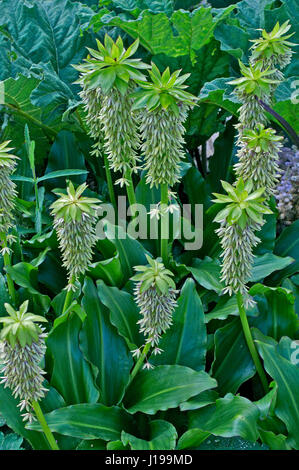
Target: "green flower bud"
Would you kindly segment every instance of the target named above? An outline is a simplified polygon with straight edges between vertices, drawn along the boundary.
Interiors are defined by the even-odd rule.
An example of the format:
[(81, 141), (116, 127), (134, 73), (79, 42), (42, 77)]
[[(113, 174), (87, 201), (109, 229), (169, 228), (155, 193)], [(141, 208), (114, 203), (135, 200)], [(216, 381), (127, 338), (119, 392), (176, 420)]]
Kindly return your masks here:
[(101, 200), (95, 198), (83, 197), (82, 194), (88, 186), (84, 183), (75, 190), (73, 185), (70, 181), (66, 194), (56, 190), (56, 194), (60, 196), (58, 200), (53, 203), (51, 207), (54, 218), (54, 224), (63, 258), (63, 266), (65, 266), (68, 272), (68, 276), (69, 280), (74, 277), (76, 279), (88, 269), (93, 255), (93, 248), (96, 242), (95, 226), (96, 218), (96, 211)]
[(0, 233), (4, 232), (6, 235), (14, 224), (14, 217), (15, 199), (17, 195), (15, 183), (10, 179), (11, 174), (15, 171), (15, 169), (18, 157), (10, 153), (13, 148), (8, 146), (11, 141), (4, 141), (0, 146)]
[(148, 266), (136, 266), (134, 269), (139, 273), (132, 278), (137, 283), (134, 291), (135, 297), (135, 301), (140, 309), (141, 319), (138, 323), (140, 326), (140, 331), (146, 336), (146, 343), (150, 343), (154, 348), (158, 345), (161, 335), (172, 325), (172, 314), (177, 305), (176, 298), (177, 293), (175, 284), (172, 278), (173, 273), (165, 268), (159, 259), (154, 260), (147, 255)]
[(274, 195), (276, 186), (279, 181), (280, 172), (279, 167), (279, 154), (282, 144), (283, 137), (277, 136), (275, 130), (269, 128), (265, 129), (261, 123), (256, 130), (244, 130), (242, 138), (239, 142), (239, 149), (237, 154), (239, 158), (239, 162), (234, 167), (237, 175), (242, 178), (244, 182), (251, 180), (253, 184), (253, 189), (256, 190), (262, 187), (265, 187), (265, 195), (268, 197)]
[(44, 377), (45, 373), (39, 365), (43, 358), (46, 350), (45, 341), (46, 335), (43, 328), (39, 326), (36, 322), (46, 322), (47, 320), (43, 317), (27, 312), (29, 302), (25, 301), (17, 312), (8, 304), (4, 304), (9, 316), (0, 318), (0, 322), (5, 325), (0, 334), (0, 359), (1, 381), (4, 385), (4, 388), (9, 387), (12, 391), (13, 396), (20, 399), (19, 407), (21, 411), (25, 410), (22, 418), (31, 422), (34, 418), (32, 410), (32, 401), (38, 401), (43, 398), (47, 389), (43, 387)]

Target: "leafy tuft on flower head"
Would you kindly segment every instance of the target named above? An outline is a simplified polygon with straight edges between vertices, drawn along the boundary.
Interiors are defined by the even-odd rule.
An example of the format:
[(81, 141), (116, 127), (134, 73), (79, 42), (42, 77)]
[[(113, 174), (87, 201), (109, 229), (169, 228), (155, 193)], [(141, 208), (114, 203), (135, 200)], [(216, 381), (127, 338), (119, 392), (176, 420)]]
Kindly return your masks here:
[[(254, 62), (261, 59), (267, 62), (270, 60), (274, 64), (284, 66), (290, 61), (292, 53), (290, 49), (294, 44), (287, 40), (295, 33), (287, 34), (291, 27), (288, 20), (280, 26), (279, 22), (277, 22), (272, 31), (267, 33), (265, 29), (261, 30), (263, 35), (259, 38), (251, 41), (253, 43), (251, 61)], [(287, 63), (285, 63), (286, 59)]]
[(83, 197), (82, 194), (88, 187), (85, 182), (76, 189), (75, 189), (71, 181), (67, 188), (67, 194), (64, 194), (60, 189), (53, 192), (61, 197), (51, 205), (52, 213), (56, 218), (63, 218), (65, 222), (74, 221), (81, 221), (83, 214), (90, 216), (94, 216), (98, 208), (98, 204), (102, 201), (96, 198)]
[(48, 322), (44, 317), (28, 312), (27, 313), (29, 301), (27, 300), (20, 306), (19, 310), (15, 310), (10, 304), (6, 303), (4, 305), (9, 316), (4, 317), (0, 317), (0, 323), (4, 323), (4, 327), (1, 331), (0, 336), (0, 340), (4, 341), (5, 339), (13, 348), (17, 342), (23, 347), (27, 345), (31, 345), (33, 341), (38, 341), (39, 336), (42, 332), (41, 327), (35, 322)]
[(227, 83), (229, 84), (236, 85), (238, 93), (241, 93), (247, 95), (254, 95), (260, 98), (265, 94), (270, 93), (271, 85), (279, 83), (279, 81), (268, 78), (275, 73), (275, 70), (269, 70), (269, 68), (263, 71), (263, 65), (262, 61), (258, 61), (256, 64), (252, 65), (250, 64), (247, 68), (239, 59), (240, 70), (243, 76)]
[(139, 70), (149, 68), (149, 66), (141, 61), (141, 59), (132, 59), (131, 56), (138, 50), (139, 42), (138, 38), (128, 49), (124, 48), (123, 42), (120, 36), (115, 42), (107, 33), (104, 39), (104, 45), (97, 39), (98, 50), (87, 48), (89, 52), (89, 57), (85, 59), (85, 63), (74, 67), (82, 74), (77, 83), (81, 83), (88, 89), (92, 89), (101, 88), (102, 92), (106, 93), (115, 87), (123, 96), (127, 92), (130, 80), (144, 80), (146, 76)]
[(134, 270), (140, 273), (132, 277), (132, 280), (141, 282), (140, 287), (140, 292), (142, 293), (149, 289), (150, 287), (154, 287), (158, 293), (166, 295), (171, 287), (172, 288), (175, 289), (175, 284), (172, 278), (173, 274), (170, 270), (166, 269), (164, 265), (159, 258), (155, 260), (146, 254), (146, 258), (148, 262), (148, 265), (135, 266)]
[(161, 74), (157, 66), (152, 62), (152, 68), (149, 72), (151, 81), (134, 80), (143, 89), (134, 93), (131, 95), (135, 100), (133, 107), (133, 109), (140, 109), (146, 107), (149, 111), (153, 111), (159, 108), (161, 108), (165, 110), (170, 109), (177, 115), (179, 114), (179, 103), (193, 107), (198, 98), (184, 90), (188, 87), (184, 83), (191, 74), (180, 75), (181, 70), (178, 70), (171, 74), (168, 66), (162, 74)]
[(225, 181), (221, 181), (222, 186), (227, 193), (227, 195), (217, 194), (219, 193), (212, 193), (216, 198), (212, 202), (223, 204), (227, 204), (227, 207), (218, 213), (214, 220), (216, 222), (221, 222), (225, 220), (229, 225), (238, 224), (243, 229), (245, 228), (247, 223), (251, 221), (260, 225), (263, 221), (263, 214), (272, 214), (271, 210), (263, 204), (265, 188), (261, 188), (253, 192), (252, 191), (253, 184), (251, 180), (248, 180), (245, 184), (242, 178), (240, 178), (235, 187)]

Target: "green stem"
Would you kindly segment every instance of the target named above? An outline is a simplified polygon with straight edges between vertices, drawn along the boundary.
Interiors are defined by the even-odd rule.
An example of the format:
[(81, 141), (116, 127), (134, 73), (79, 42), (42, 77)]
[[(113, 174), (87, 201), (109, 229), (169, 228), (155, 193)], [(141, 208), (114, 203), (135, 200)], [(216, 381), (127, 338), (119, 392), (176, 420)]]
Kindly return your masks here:
[(52, 450), (59, 450), (59, 448), (51, 431), (47, 423), (43, 413), (39, 404), (36, 400), (32, 404), (32, 406), (35, 412), (37, 418), (47, 439)]
[[(8, 291), (12, 302), (14, 306), (16, 302), (16, 295), (13, 281), (10, 275), (6, 271), (6, 277), (7, 281)], [(4, 262), (4, 267), (6, 268), (11, 266), (11, 261), (10, 254), (6, 252), (3, 256)], [(5, 233), (3, 231), (0, 235), (1, 242), (3, 248), (8, 248), (7, 238)]]
[[(164, 264), (167, 265), (168, 263), (168, 238), (169, 234), (168, 232), (169, 228), (168, 223), (168, 214), (166, 213), (161, 215), (161, 256)], [(163, 211), (167, 205), (168, 207), (168, 187), (167, 183), (163, 183), (162, 185), (161, 183), (161, 207)]]
[(150, 349), (151, 345), (150, 343), (147, 343), (144, 347), (142, 352), (131, 373), (129, 383), (131, 383), (138, 372), (143, 364), (145, 358)]
[(257, 371), (266, 394), (269, 391), (268, 382), (261, 362), (254, 343), (248, 321), (246, 313), (244, 306), (242, 294), (239, 291), (236, 295), (241, 322), (245, 338), (251, 355)]
[(105, 170), (108, 188), (110, 200), (115, 210), (116, 210), (116, 201), (113, 184), (111, 173), (111, 171), (109, 167), (109, 163), (107, 155), (104, 155)]
[[(65, 312), (69, 307), (70, 306), (73, 299), (73, 290), (71, 289), (69, 290), (68, 290), (66, 295), (64, 304), (62, 312), (63, 315)], [(71, 278), (69, 284), (74, 284), (75, 280), (75, 276), (71, 276), (73, 277)]]
[(125, 176), (126, 180), (130, 183), (127, 185), (126, 186), (127, 194), (129, 202), (130, 207), (131, 206), (135, 204), (136, 204), (136, 200), (133, 182), (132, 178), (132, 174), (130, 169), (128, 169), (125, 174)]

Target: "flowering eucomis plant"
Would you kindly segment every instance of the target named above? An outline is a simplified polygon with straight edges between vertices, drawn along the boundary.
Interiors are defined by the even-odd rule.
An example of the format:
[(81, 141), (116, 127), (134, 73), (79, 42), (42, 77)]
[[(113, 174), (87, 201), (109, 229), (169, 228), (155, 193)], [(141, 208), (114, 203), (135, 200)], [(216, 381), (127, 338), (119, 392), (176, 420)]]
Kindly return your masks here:
[(254, 232), (260, 229), (264, 222), (263, 215), (273, 213), (264, 203), (265, 199), (263, 196), (264, 191), (264, 187), (252, 192), (253, 184), (250, 180), (244, 183), (241, 177), (237, 183), (236, 187), (226, 182), (222, 181), (222, 186), (227, 193), (226, 195), (214, 193), (215, 198), (213, 202), (227, 205), (215, 217), (214, 221), (220, 223), (220, 228), (215, 231), (219, 237), (222, 250), (221, 256), (222, 258), (221, 281), (225, 283), (225, 287), (222, 293), (229, 293), (229, 295), (240, 293), (244, 296), (245, 305), (252, 305), (252, 301), (247, 294), (247, 288), (246, 284), (250, 278), (253, 261), (253, 249), (260, 241)]
[(63, 257), (63, 264), (67, 269), (70, 283), (68, 288), (74, 288), (74, 281), (87, 270), (91, 261), (93, 253), (93, 248), (96, 242), (95, 226), (97, 210), (101, 201), (96, 198), (84, 197), (83, 192), (88, 188), (85, 183), (75, 189), (71, 181), (69, 182), (66, 195), (62, 190), (53, 191), (60, 197), (51, 206), (54, 223)]
[(242, 177), (244, 181), (251, 180), (253, 184), (253, 189), (265, 188), (265, 195), (268, 197), (275, 194), (276, 187), (279, 181), (280, 174), (279, 165), (279, 153), (281, 149), (283, 137), (276, 134), (275, 130), (271, 128), (265, 128), (262, 124), (258, 124), (256, 129), (246, 129), (243, 131), (242, 138), (239, 142), (238, 156), (239, 162), (234, 166), (237, 176)]
[(176, 306), (176, 296), (177, 292), (175, 283), (172, 278), (173, 274), (170, 270), (166, 269), (164, 265), (159, 258), (155, 260), (148, 256), (146, 256), (148, 264), (144, 266), (135, 266), (134, 268), (137, 274), (131, 278), (136, 284), (134, 292), (137, 305), (140, 309), (140, 313), (142, 317), (139, 321), (140, 326), (140, 330), (146, 338), (146, 343), (149, 343), (154, 349), (154, 355), (162, 351), (157, 347), (161, 336), (172, 324), (172, 314)]
[(250, 59), (252, 63), (261, 60), (267, 65), (271, 65), (273, 66), (277, 65), (283, 68), (290, 63), (292, 55), (291, 47), (296, 45), (294, 43), (287, 41), (296, 33), (291, 33), (287, 34), (291, 28), (288, 20), (280, 26), (279, 22), (277, 22), (272, 31), (268, 33), (265, 29), (261, 29), (262, 33), (261, 37), (250, 41), (253, 43), (252, 50), (252, 54)]
[(122, 186), (130, 184), (131, 172), (137, 172), (139, 158), (137, 153), (140, 143), (137, 127), (137, 120), (131, 110), (132, 106), (132, 98), (128, 95), (136, 88), (135, 79), (144, 80), (145, 76), (141, 71), (150, 67), (138, 58), (130, 58), (137, 50), (139, 43), (138, 39), (126, 50), (120, 37), (114, 42), (111, 37), (105, 34), (104, 44), (97, 40), (98, 50), (88, 49), (90, 54), (85, 63), (75, 67), (80, 73), (80, 79), (76, 82), (81, 84), (82, 88), (80, 95), (83, 101), (85, 110), (87, 114), (86, 121), (90, 130), (90, 134), (95, 141), (93, 153), (98, 157), (102, 151), (107, 154), (110, 168), (115, 172), (120, 171), (124, 174), (117, 182)]
[(44, 317), (28, 312), (28, 307), (29, 301), (25, 301), (17, 311), (9, 303), (4, 305), (9, 316), (4, 317), (0, 317), (0, 321), (4, 326), (0, 333), (0, 346), (1, 382), (5, 387), (9, 387), (12, 391), (13, 396), (20, 399), (19, 407), (21, 411), (26, 410), (23, 415), (24, 420), (32, 421), (34, 417), (32, 410), (33, 403), (42, 399), (47, 390), (43, 385), (45, 373), (40, 366), (40, 363), (43, 358), (46, 349), (45, 342), (46, 333), (39, 323), (48, 322)]
[(137, 80), (138, 85), (142, 88), (131, 95), (134, 99), (133, 110), (139, 110), (140, 128), (143, 143), (141, 148), (145, 159), (143, 168), (147, 171), (146, 181), (151, 187), (166, 184), (172, 186), (179, 181), (180, 169), (179, 163), (184, 157), (184, 152), (183, 150), (185, 129), (183, 125), (187, 117), (187, 110), (195, 105), (197, 98), (186, 91), (187, 85), (184, 84), (190, 74), (180, 75), (180, 69), (172, 74), (168, 68), (161, 74), (156, 65), (152, 62), (152, 69), (149, 73), (151, 81), (141, 81)]

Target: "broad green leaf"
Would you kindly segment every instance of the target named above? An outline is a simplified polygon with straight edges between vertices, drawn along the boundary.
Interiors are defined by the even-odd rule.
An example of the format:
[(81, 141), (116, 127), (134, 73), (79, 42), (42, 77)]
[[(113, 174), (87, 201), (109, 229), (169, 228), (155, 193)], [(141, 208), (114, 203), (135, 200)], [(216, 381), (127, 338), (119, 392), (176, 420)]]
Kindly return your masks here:
[(197, 259), (193, 262), (193, 266), (188, 268), (198, 283), (202, 286), (209, 290), (213, 290), (218, 293), (220, 293), (224, 287), (220, 281), (220, 264), (218, 260), (214, 260), (208, 257), (203, 260), (199, 260)]
[(255, 256), (251, 276), (249, 280), (251, 282), (256, 282), (263, 279), (274, 272), (285, 268), (294, 262), (294, 259), (290, 257), (281, 257), (277, 256), (272, 253), (266, 253), (261, 256)]
[(23, 440), (23, 438), (14, 433), (4, 434), (0, 431), (0, 450), (23, 450), (21, 447)]
[(258, 349), (263, 359), (265, 368), (269, 375), (274, 379), (277, 384), (277, 398), (276, 402), (275, 413), (285, 424), (288, 430), (288, 438), (287, 442), (295, 449), (299, 450), (299, 404), (298, 400), (299, 388), (299, 369), (297, 365), (288, 360), (280, 354), (277, 345), (268, 343), (268, 338), (264, 336), (257, 330), (255, 330), (255, 338)]
[(39, 178), (38, 179), (37, 181), (39, 182), (47, 180), (65, 176), (71, 176), (87, 174), (87, 170), (72, 169), (69, 169), (65, 170), (59, 170), (48, 173), (45, 175)]
[(124, 340), (118, 333), (116, 329), (110, 322), (108, 309), (101, 303), (97, 290), (93, 282), (86, 277), (83, 289), (84, 296), (82, 302), (83, 307), (87, 316), (84, 322), (80, 335), (80, 347), (83, 352), (84, 356), (97, 370), (97, 377), (96, 382), (100, 391), (100, 401), (107, 406), (115, 405), (120, 401), (123, 395), (125, 388), (128, 383), (132, 364), (132, 358)]
[(95, 384), (94, 373), (91, 366), (85, 359), (79, 347), (79, 334), (83, 324), (77, 314), (71, 314), (61, 323), (54, 329), (50, 333), (47, 340), (48, 352), (52, 358), (53, 364), (53, 371), (51, 377), (51, 384), (62, 396), (67, 404), (88, 403), (93, 403), (97, 401), (99, 397), (99, 392)]
[(241, 325), (240, 318), (235, 319), (223, 327), (218, 329), (215, 334), (215, 358), (212, 367), (212, 375), (217, 380), (219, 389), (222, 394), (230, 392), (236, 393), (242, 383), (243, 383), (255, 375), (255, 368), (249, 351), (247, 346)]
[(138, 241), (134, 239), (124, 232), (123, 227), (113, 226), (108, 221), (105, 225), (105, 232), (107, 236), (108, 240), (112, 241), (115, 246), (118, 253), (124, 276), (127, 281), (134, 273), (132, 267), (136, 265), (146, 264), (146, 260), (145, 256), (146, 252), (143, 247)]
[(299, 239), (298, 235), (299, 227), (299, 219), (291, 225), (285, 228), (277, 240), (275, 246), (274, 253), (282, 257), (286, 257), (288, 256), (292, 257), (295, 261), (290, 265), (278, 273), (274, 273), (271, 277), (272, 281), (277, 284), (285, 278), (290, 276), (295, 273), (299, 271)]
[(120, 262), (118, 254), (112, 258), (97, 262), (92, 264), (89, 269), (88, 272), (91, 277), (96, 280), (102, 279), (107, 285), (112, 286), (116, 286), (120, 287), (123, 282), (123, 276)]
[(251, 324), (255, 326), (265, 334), (272, 337), (276, 340), (278, 340), (283, 336), (288, 336), (293, 337), (299, 328), (299, 320), (294, 309), (294, 297), (292, 293), (281, 287), (273, 288), (264, 286), (261, 284), (256, 284), (249, 291), (257, 303), (257, 307), (260, 313), (258, 317), (252, 319)]
[(4, 418), (7, 424), (13, 431), (21, 436), (25, 439), (32, 445), (33, 449), (41, 450), (42, 449), (49, 450), (50, 448), (45, 436), (43, 434), (25, 429), (25, 424), (21, 416), (20, 410), (17, 406), (20, 400), (13, 398), (11, 393), (8, 388), (4, 388), (3, 384), (0, 384), (0, 410), (1, 414)]
[(143, 335), (139, 333), (139, 327), (137, 323), (140, 318), (139, 310), (134, 300), (132, 295), (125, 291), (119, 290), (118, 288), (106, 286), (103, 281), (98, 281), (97, 284), (98, 291), (101, 302), (110, 310), (110, 321), (117, 329), (120, 335), (124, 337), (131, 344), (133, 348), (137, 346), (140, 347), (144, 341)]
[(148, 431), (149, 435), (149, 439), (146, 440), (138, 438), (131, 434), (127, 433), (123, 431), (121, 435), (122, 442), (124, 446), (130, 445), (131, 450), (174, 450), (176, 442), (177, 436), (177, 432), (173, 424), (163, 420), (156, 420), (150, 422)]
[(180, 410), (182, 411), (186, 411), (199, 409), (208, 405), (215, 403), (216, 399), (220, 397), (219, 396), (217, 392), (213, 390), (207, 390), (194, 397), (190, 398), (189, 400), (185, 402), (180, 404)]
[(229, 297), (220, 297), (218, 302), (214, 309), (210, 312), (205, 314), (205, 322), (207, 323), (211, 321), (212, 320), (226, 320), (230, 315), (235, 316), (239, 316), (239, 311), (236, 296), (233, 296)]
[(96, 439), (92, 440), (82, 440), (80, 444), (77, 446), (76, 450), (85, 450), (83, 451), (89, 450), (87, 451), (94, 450), (106, 450), (106, 443), (104, 440), (100, 439)]
[[(71, 176), (71, 180), (75, 183), (80, 184), (85, 182), (87, 173), (84, 156), (79, 146), (79, 143), (76, 139), (74, 134), (68, 131), (62, 130), (57, 136), (50, 150), (48, 160), (48, 164), (46, 170), (45, 175), (38, 179), (41, 181), (47, 181), (47, 186), (51, 189), (59, 187), (66, 187), (65, 179), (66, 176)], [(72, 169), (76, 167), (76, 171)]]
[[(218, 11), (216, 15), (212, 15), (211, 9), (202, 7), (197, 9), (192, 13), (183, 10), (175, 11), (170, 19), (164, 13), (160, 13), (153, 15), (150, 11), (145, 11), (135, 20), (126, 20), (120, 17), (107, 18), (110, 26), (115, 26), (119, 27), (134, 38), (139, 38), (141, 45), (147, 49), (153, 54), (163, 54), (174, 57), (186, 55), (190, 55), (191, 60), (195, 61), (195, 52), (201, 48), (211, 40), (216, 25), (221, 21), (232, 11), (233, 7), (231, 6), (226, 9)], [(103, 16), (100, 14), (93, 18), (93, 24), (97, 30), (103, 26)], [(173, 27), (179, 34), (173, 35)]]
[(163, 349), (163, 353), (150, 361), (156, 364), (176, 364), (189, 367), (197, 371), (205, 369), (205, 358), (206, 352), (207, 336), (202, 305), (200, 298), (196, 291), (195, 282), (191, 279), (187, 279), (178, 298), (178, 306), (173, 314), (173, 323), (169, 330), (164, 334), (159, 344), (159, 348)]
[(197, 429), (214, 435), (228, 438), (237, 436), (250, 441), (256, 441), (258, 437), (257, 422), (259, 415), (259, 411), (256, 405), (246, 398), (241, 396), (235, 396), (230, 393), (223, 398), (219, 398), (216, 403), (203, 408), (199, 410), (190, 412), (190, 418), (189, 429)]
[[(51, 430), (62, 434), (88, 440), (101, 439), (107, 441), (120, 439), (122, 430), (126, 430), (131, 431), (132, 425), (131, 417), (123, 409), (116, 407), (107, 407), (101, 404), (95, 404), (86, 403), (73, 405), (55, 410), (45, 415), (46, 420)], [(33, 423), (27, 426), (29, 429), (41, 430), (40, 423)]]
[(135, 413), (138, 411), (149, 414), (154, 414), (159, 410), (165, 410), (176, 407), (183, 402), (205, 390), (213, 388), (217, 385), (216, 381), (203, 371), (197, 372), (187, 367), (175, 365), (169, 366), (158, 366), (152, 370), (139, 372), (127, 390), (124, 400), (124, 405), (130, 413)]

